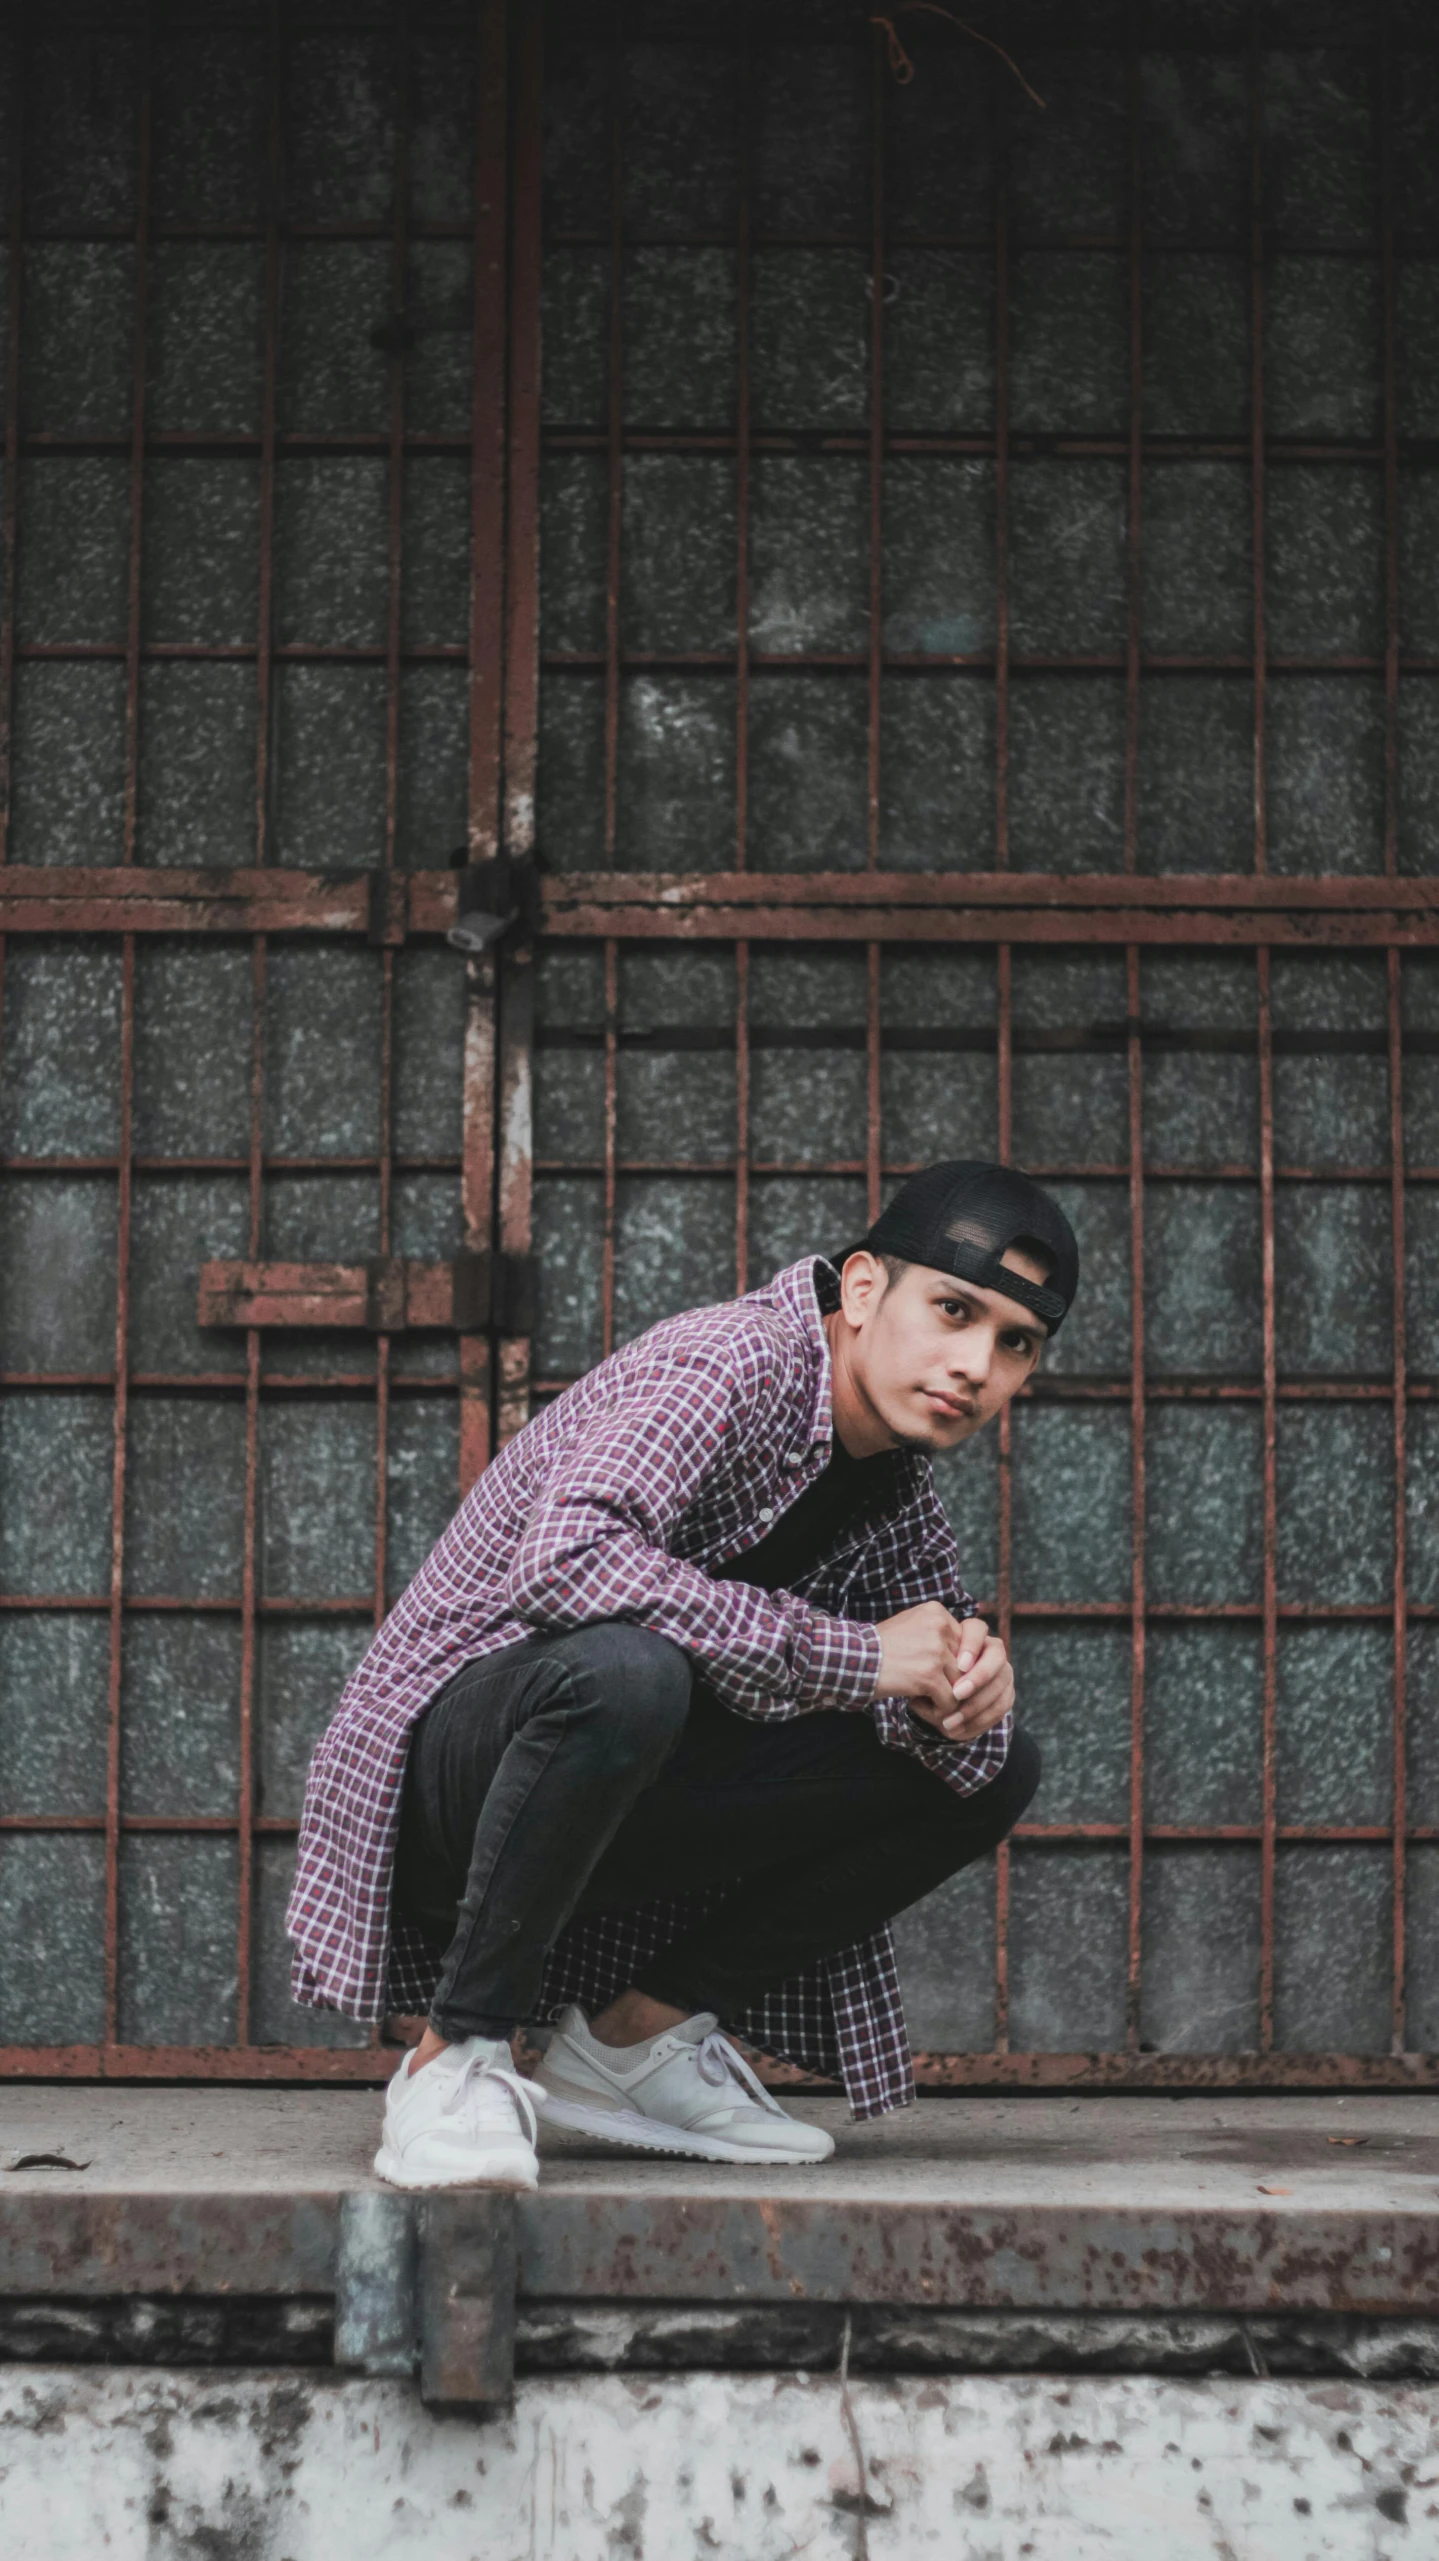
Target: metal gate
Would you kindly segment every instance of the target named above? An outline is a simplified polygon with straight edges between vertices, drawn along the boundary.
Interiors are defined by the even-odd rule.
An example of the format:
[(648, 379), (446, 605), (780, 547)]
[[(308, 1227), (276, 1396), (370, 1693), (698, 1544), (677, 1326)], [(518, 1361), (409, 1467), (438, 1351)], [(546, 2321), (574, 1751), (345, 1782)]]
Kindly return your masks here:
[(0, 1034), (0, 2032), (4, 2070), (368, 2078), (387, 2067), (360, 2030), (289, 2007), (281, 1919), (305, 1760), (351, 1663), (493, 1444), (616, 1339), (854, 1232), (904, 1170), (943, 1152), (1012, 1154), (1061, 1192), (1086, 1254), (1081, 1307), (1005, 1427), (942, 1470), (968, 1573), (1009, 1638), (1047, 1778), (1012, 1848), (901, 1923), (911, 2024), (929, 2083), (1263, 2084), (1439, 2081), (1439, 1512), (1435, 1504), (1439, 859), (1437, 59), (1423, 10), (1281, 0), (870, 12), (833, 1), (573, 10), (247, 8), (23, 27), (12, 36), (6, 457), (4, 1011)]

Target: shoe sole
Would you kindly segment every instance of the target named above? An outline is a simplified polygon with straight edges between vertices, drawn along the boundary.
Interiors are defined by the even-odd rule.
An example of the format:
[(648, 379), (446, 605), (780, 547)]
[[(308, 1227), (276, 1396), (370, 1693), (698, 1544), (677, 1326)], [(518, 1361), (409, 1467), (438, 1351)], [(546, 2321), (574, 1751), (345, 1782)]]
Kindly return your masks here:
[(374, 2158), (374, 2171), (379, 2177), (395, 2187), (414, 2192), (464, 2187), (515, 2193), (531, 2193), (538, 2185), (538, 2164), (530, 2171), (488, 2173), (472, 2171), (451, 2175), (436, 2171), (418, 2171), (407, 2168), (397, 2154), (384, 2145)]
[(631, 2148), (696, 2158), (717, 2163), (812, 2167), (831, 2156), (833, 2149), (819, 2156), (775, 2145), (747, 2146), (692, 2134), (685, 2129), (630, 2112), (611, 2113), (547, 2097), (536, 2105), (541, 2121)]

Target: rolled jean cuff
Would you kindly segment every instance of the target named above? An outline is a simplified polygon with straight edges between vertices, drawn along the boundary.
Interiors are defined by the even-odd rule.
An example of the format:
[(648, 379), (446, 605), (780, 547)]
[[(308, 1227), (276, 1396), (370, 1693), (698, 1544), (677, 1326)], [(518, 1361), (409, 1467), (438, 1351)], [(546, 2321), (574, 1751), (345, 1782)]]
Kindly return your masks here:
[(522, 2022), (516, 2018), (503, 2019), (479, 2014), (466, 2015), (447, 2007), (443, 2011), (432, 2008), (426, 2024), (441, 2039), (450, 2044), (463, 2042), (472, 2037), (510, 2040)]

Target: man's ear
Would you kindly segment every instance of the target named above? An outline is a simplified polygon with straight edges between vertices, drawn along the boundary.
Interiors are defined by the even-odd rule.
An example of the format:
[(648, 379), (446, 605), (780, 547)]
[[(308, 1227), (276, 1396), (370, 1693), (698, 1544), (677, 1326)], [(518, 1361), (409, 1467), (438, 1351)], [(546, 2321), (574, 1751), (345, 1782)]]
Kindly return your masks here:
[(847, 1257), (841, 1273), (841, 1308), (846, 1321), (857, 1328), (884, 1293), (888, 1276), (879, 1258), (866, 1250), (860, 1250)]

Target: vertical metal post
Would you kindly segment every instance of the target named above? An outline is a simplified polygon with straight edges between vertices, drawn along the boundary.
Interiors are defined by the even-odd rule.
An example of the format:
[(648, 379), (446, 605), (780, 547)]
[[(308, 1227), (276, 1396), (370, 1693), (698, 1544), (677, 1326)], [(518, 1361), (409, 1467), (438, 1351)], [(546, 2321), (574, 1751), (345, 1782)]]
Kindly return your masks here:
[[(119, 1996), (121, 1728), (130, 1314), (130, 1247), (133, 1192), (133, 1104), (135, 1009), (135, 941), (132, 932), (123, 935), (120, 1058), (111, 1562), (110, 1566), (105, 1865), (104, 2033), (107, 2050), (118, 2042)], [(148, 8), (140, 30), (141, 68), (137, 155), (129, 493), (130, 515), (127, 577), (122, 864), (135, 863), (138, 796), (139, 699), (145, 433), (149, 191), (151, 134), (151, 32)]]
[[(541, 374), (543, 11), (531, 8), (520, 11), (515, 59), (507, 436), (507, 513), (503, 842), (512, 859), (533, 856), (538, 707), (540, 380)], [(506, 946), (500, 974), (500, 1155), (497, 1211), (499, 1244), (506, 1253), (528, 1255), (532, 1240), (533, 1186), (532, 1056), (535, 958), (528, 943)], [(498, 1348), (498, 1430), (503, 1441), (528, 1421), (532, 1342), (526, 1335), (503, 1337)]]
[(624, 482), (623, 417), (624, 208), (623, 191), (624, 0), (614, 0), (611, 27), (609, 310), (607, 436), (607, 523), (605, 612), (604, 808), (604, 863), (611, 868), (616, 860), (617, 824), (617, 771), (620, 701), (620, 595)]
[(741, 1295), (748, 1288), (750, 1187), (749, 1182), (750, 1128), (750, 1053), (748, 1016), (750, 944), (742, 939), (735, 946), (736, 980), (736, 1129), (735, 1150), (736, 1212), (735, 1287)]
[[(1394, 1559), (1392, 1661), (1392, 1884), (1393, 1902), (1391, 2051), (1402, 2054), (1407, 2044), (1406, 1951), (1407, 1820), (1407, 1339), (1405, 1146), (1403, 1117), (1402, 962), (1397, 947), (1387, 952), (1387, 1037), (1389, 1073), (1392, 1285), (1392, 1408), (1394, 1491)], [(1399, 532), (1396, 288), (1393, 192), (1393, 0), (1382, 0), (1378, 20), (1378, 94), (1380, 135), (1383, 442), (1385, 547), (1384, 869), (1391, 877), (1398, 873)]]
[(880, 813), (880, 723), (883, 656), (884, 315), (885, 265), (884, 123), (886, 64), (883, 30), (877, 24), (872, 28), (870, 62), (871, 108), (871, 223), (868, 463), (869, 470), (868, 509), (869, 552), (868, 577), (866, 859), (869, 869), (878, 866)]
[[(1262, 1462), (1263, 1474), (1260, 2041), (1264, 2052), (1273, 2048), (1274, 2024), (1277, 1692), (1277, 1419), (1275, 1293), (1273, 1074), (1269, 950), (1257, 951), (1262, 1325)], [(1265, 495), (1264, 398), (1264, 264), (1259, 5), (1254, 0), (1249, 32), (1251, 471), (1254, 732), (1253, 745), (1254, 870), (1267, 871)]]
[(995, 869), (1003, 872), (1009, 868), (1009, 784), (1010, 606), (1008, 568), (1009, 414), (1009, 230), (1007, 204), (1007, 112), (991, 78), (989, 85), (995, 121), (996, 179), (994, 210), (994, 339), (995, 361), (994, 421), (995, 593)]
[[(271, 854), (275, 453), (278, 361), (283, 60), (280, 0), (270, 0), (266, 60), (267, 114), (262, 405), (260, 431), (260, 504), (256, 650), (255, 864), (263, 868)], [(247, 2046), (253, 2034), (253, 1908), (259, 1557), (258, 1545), (259, 1427), (262, 1337), (253, 1326), (246, 1333), (245, 1416), (237, 1866), (237, 2040)], [(263, 1251), (265, 1054), (268, 937), (255, 935), (251, 949), (251, 1055), (248, 1151), (248, 1256), (255, 1261)]]
[[(869, 475), (869, 551), (867, 672), (866, 863), (877, 869), (879, 858), (883, 657), (883, 548), (885, 240), (884, 121), (887, 74), (883, 32), (877, 24), (872, 30), (870, 56), (871, 112), (871, 189), (870, 354), (868, 453)], [(867, 945), (866, 1074), (866, 1188), (868, 1220), (874, 1221), (881, 1206), (881, 1156), (880, 943), (872, 941)]]
[(866, 1018), (866, 1180), (867, 1220), (872, 1223), (881, 1209), (881, 1115), (882, 1093), (881, 1007), (881, 944), (873, 941), (867, 945)]
[(751, 390), (750, 375), (751, 275), (751, 30), (748, 0), (740, 0), (738, 34), (737, 83), (736, 387), (735, 428), (736, 520), (736, 658), (735, 869), (742, 871), (747, 867), (749, 753), (750, 621), (749, 582)]
[[(1131, 1301), (1130, 1412), (1131, 1448), (1131, 1689), (1128, 1842), (1129, 1876), (1126, 2011), (1126, 2048), (1137, 2052), (1141, 2037), (1144, 1825), (1144, 1727), (1146, 1664), (1146, 1488), (1144, 1306), (1144, 1220), (1142, 998), (1140, 952), (1133, 944), (1126, 950), (1128, 1153)], [(1124, 863), (1127, 874), (1137, 871), (1139, 742), (1141, 712), (1143, 399), (1140, 60), (1137, 0), (1130, 0), (1127, 16), (1130, 226), (1129, 249), (1129, 363)]]
[[(991, 79), (989, 86), (996, 122), (996, 185), (994, 209), (995, 383), (995, 869), (1009, 869), (1009, 764), (1010, 608), (1008, 571), (1009, 295), (1009, 234), (1007, 204), (1007, 111)], [(1007, 1649), (1012, 1645), (1011, 1560), (1013, 1438), (1011, 1409), (1006, 1407), (999, 1420), (996, 1614), (999, 1633)], [(998, 1159), (1008, 1164), (1012, 1150), (1012, 949), (1005, 943), (997, 949), (996, 1098)], [(995, 2052), (1009, 2052), (1009, 1926), (1011, 1858), (1007, 1840), (996, 1852), (995, 1905)]]
[(515, 50), (515, 109), (512, 147), (513, 185), (509, 297), (509, 397), (504, 753), (504, 846), (511, 858), (530, 859), (535, 848), (535, 773), (538, 731), (543, 119), (543, 10), (535, 6), (521, 11)]
[(1146, 1486), (1144, 1273), (1144, 1196), (1140, 955), (1137, 946), (1126, 951), (1128, 1031), (1127, 1052), (1130, 1260), (1132, 1307), (1130, 1397), (1131, 1460), (1131, 1680), (1129, 1808), (1129, 1890), (1126, 2007), (1126, 2044), (1131, 2052), (1140, 2045), (1144, 1837), (1144, 1719), (1146, 1671)]
[[(736, 374), (736, 764), (735, 868), (743, 872), (748, 860), (750, 646), (751, 379), (750, 362), (752, 272), (751, 225), (752, 161), (751, 132), (752, 36), (749, 0), (741, 0), (738, 31), (737, 99)], [(735, 943), (736, 1011), (735, 1288), (742, 1295), (749, 1285), (750, 1147), (749, 942)]]
[(615, 1253), (618, 1007), (618, 947), (613, 937), (604, 943), (604, 985), (605, 1007), (604, 1050), (604, 1163), (603, 1184), (601, 1356), (608, 1357), (614, 1346), (614, 1299)]
[[(470, 861), (491, 859), (500, 849), (502, 808), (505, 504), (508, 127), (508, 0), (480, 0), (477, 21), (474, 185), (468, 825)], [(490, 1248), (495, 1225), (496, 967), (492, 953), (466, 962), (461, 1188), (462, 1230), (467, 1251)], [(459, 1338), (460, 1412), (459, 1491), (466, 1494), (492, 1454), (493, 1377), (489, 1336), (468, 1333)]]
[(1261, 1211), (1263, 1554), (1262, 1581), (1262, 1731), (1260, 2023), (1261, 2050), (1268, 2052), (1273, 2044), (1275, 1866), (1277, 1807), (1277, 1406), (1276, 1375), (1273, 1096), (1272, 1037), (1269, 952), (1263, 948), (1257, 953), (1260, 1110), (1260, 1207)]
[[(20, 344), (22, 312), (24, 193), (24, 112), (28, 69), (25, 12), (17, 8), (10, 39), (15, 73), (12, 104), (13, 161), (7, 219), (8, 256), (6, 358), (3, 393), (4, 486), (0, 496), (0, 867), (9, 860), (12, 799), (18, 509)], [(0, 1038), (3, 1042), (6, 938), (0, 931)]]
[[(24, 239), (24, 113), (28, 64), (25, 13), (17, 9), (11, 35), (12, 55), (16, 73), (12, 103), (13, 162), (7, 218), (8, 252), (6, 361), (3, 394), (4, 484), (0, 504), (0, 864), (8, 859), (12, 804), (16, 580), (18, 556), (19, 401)], [(3, 969), (4, 940), (0, 936), (0, 973)]]
[[(999, 1634), (1007, 1650), (1012, 1650), (1012, 1507), (1013, 1407), (1006, 1406), (999, 1417), (996, 1616)], [(997, 952), (997, 1157), (1006, 1165), (1012, 1157), (1012, 947), (1002, 943)], [(1009, 1925), (1011, 1874), (1010, 1844), (1002, 1841), (996, 1851), (995, 2050), (998, 2055), (1009, 2052)]]
[[(387, 888), (395, 872), (398, 805), (405, 454), (404, 352), (397, 333), (389, 357), (387, 496), (386, 710), (385, 717), (386, 777), (381, 863)], [(411, 103), (407, 21), (403, 0), (396, 0), (392, 18), (393, 65), (397, 92), (392, 180), (393, 197), (388, 317), (398, 324), (406, 305), (407, 232)], [(385, 1257), (392, 1252), (395, 950), (387, 945), (381, 952), (381, 1049), (379, 1073), (378, 1251)], [(373, 1622), (377, 1630), (386, 1613), (388, 1574), (388, 1453), (391, 1347), (387, 1333), (376, 1339)]]

